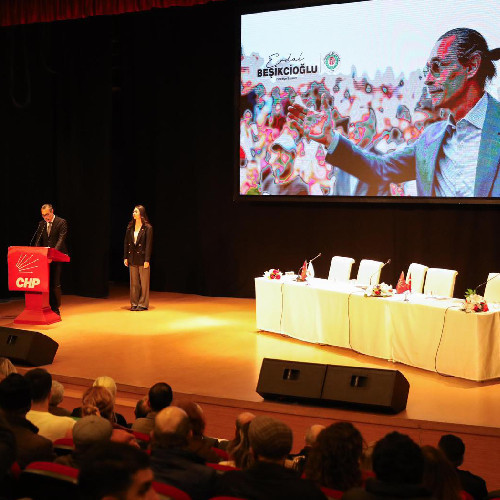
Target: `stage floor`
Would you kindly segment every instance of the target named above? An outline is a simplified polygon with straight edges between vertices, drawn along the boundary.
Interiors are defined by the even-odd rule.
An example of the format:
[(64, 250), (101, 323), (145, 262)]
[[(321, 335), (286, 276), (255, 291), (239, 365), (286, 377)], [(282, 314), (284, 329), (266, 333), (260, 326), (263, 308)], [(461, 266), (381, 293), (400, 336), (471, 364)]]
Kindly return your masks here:
[[(257, 331), (255, 324), (255, 299), (217, 298), (162, 292), (151, 292), (151, 309), (146, 312), (132, 312), (128, 310), (128, 289), (114, 286), (108, 299), (96, 299), (64, 295), (62, 310), (63, 321), (55, 325), (25, 328), (42, 332), (58, 342), (59, 348), (53, 363), (49, 368), (52, 374), (87, 380), (103, 375), (111, 375), (119, 384), (141, 388), (147, 388), (157, 381), (167, 381), (176, 392), (258, 403), (263, 400), (255, 391), (263, 357), (320, 363), (370, 367), (400, 370), (410, 382), (410, 389), (407, 408), (398, 418), (496, 428), (500, 427), (500, 383), (480, 383), (442, 376), (431, 372), (365, 356), (345, 349), (309, 344), (279, 335)], [(22, 299), (0, 304), (0, 326), (13, 326), (13, 320), (23, 307)], [(457, 363), (468, 362), (457, 358)]]

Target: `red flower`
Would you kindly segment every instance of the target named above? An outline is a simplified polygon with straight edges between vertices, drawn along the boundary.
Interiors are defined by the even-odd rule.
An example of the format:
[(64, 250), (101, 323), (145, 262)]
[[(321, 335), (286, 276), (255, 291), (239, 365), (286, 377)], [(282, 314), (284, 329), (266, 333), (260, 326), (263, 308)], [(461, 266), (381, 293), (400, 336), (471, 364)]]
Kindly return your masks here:
[(487, 312), (489, 310), (488, 307), (487, 303), (485, 302), (484, 301), (483, 308), (483, 312)]
[(280, 274), (276, 275), (276, 279), (280, 279), (282, 277), (279, 275)]
[(377, 295), (380, 295), (381, 293), (381, 291), (377, 289), (378, 290), (376, 290), (373, 292)]

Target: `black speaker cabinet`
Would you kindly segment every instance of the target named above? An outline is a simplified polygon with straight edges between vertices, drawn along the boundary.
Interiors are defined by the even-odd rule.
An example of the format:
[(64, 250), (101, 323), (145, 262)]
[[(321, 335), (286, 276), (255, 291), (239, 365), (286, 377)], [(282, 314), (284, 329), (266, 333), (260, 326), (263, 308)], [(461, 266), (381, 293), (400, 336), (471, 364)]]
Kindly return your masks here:
[(256, 391), (263, 397), (267, 399), (278, 399), (292, 401), (298, 401), (319, 402), (321, 397), (326, 371), (326, 365), (311, 363), (264, 358), (262, 364)]
[(8, 358), (13, 362), (34, 366), (38, 366), (51, 364), (58, 348), (58, 343), (53, 340), (49, 337), (39, 332), (5, 327), (0, 327), (0, 356)]
[(321, 399), (334, 403), (338, 403), (365, 409), (370, 409), (392, 413), (398, 413), (406, 408), (409, 389), (409, 383), (400, 371), (379, 369), (329, 365), (327, 371)]

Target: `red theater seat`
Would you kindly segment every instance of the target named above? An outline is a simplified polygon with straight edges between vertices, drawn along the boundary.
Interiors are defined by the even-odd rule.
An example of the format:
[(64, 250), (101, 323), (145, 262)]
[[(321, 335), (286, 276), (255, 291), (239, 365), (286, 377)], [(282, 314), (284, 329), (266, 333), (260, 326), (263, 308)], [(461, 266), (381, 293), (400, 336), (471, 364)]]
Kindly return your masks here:
[(153, 488), (159, 496), (161, 500), (191, 500), (191, 497), (185, 492), (173, 486), (158, 482), (154, 481), (153, 484)]
[(33, 500), (66, 500), (72, 498), (78, 498), (78, 490), (77, 483), (79, 471), (74, 468), (49, 462), (33, 462), (27, 466), (25, 470), (21, 473), (20, 481), (20, 485), (22, 496), (31, 498)]

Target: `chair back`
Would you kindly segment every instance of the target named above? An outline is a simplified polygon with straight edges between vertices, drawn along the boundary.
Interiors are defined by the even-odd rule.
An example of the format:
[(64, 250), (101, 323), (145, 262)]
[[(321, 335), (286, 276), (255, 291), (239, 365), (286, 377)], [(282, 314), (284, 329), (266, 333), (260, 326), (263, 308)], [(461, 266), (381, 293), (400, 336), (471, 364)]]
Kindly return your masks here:
[(338, 490), (330, 489), (332, 488), (320, 487), (321, 490), (327, 498), (329, 500), (337, 500), (341, 499), (345, 492)]
[(192, 500), (189, 494), (178, 488), (161, 482), (153, 481), (152, 487), (158, 495), (161, 500)]
[(500, 302), (500, 273), (488, 273), (488, 281), (485, 288), (484, 297), (487, 301), (496, 302)]
[(360, 263), (357, 275), (357, 281), (359, 284), (374, 285), (379, 283), (381, 271), (383, 264), (382, 262), (373, 260), (363, 259)]
[(426, 276), (424, 288), (424, 293), (445, 297), (453, 297), (453, 295), (456, 277), (458, 273), (456, 270), (452, 270), (439, 268), (429, 268)]
[(416, 263), (411, 263), (408, 269), (406, 277), (407, 283), (410, 275), (411, 275), (411, 288), (412, 292), (418, 293), (422, 293), (423, 288), (426, 274), (428, 269), (428, 267), (424, 265)]
[(62, 465), (49, 462), (33, 462), (27, 466), (21, 475), (19, 482), (21, 486), (21, 495), (35, 500), (66, 500), (72, 498), (79, 498), (79, 492), (77, 483), (78, 479), (78, 469)]
[(354, 259), (347, 257), (335, 256), (331, 258), (331, 262), (328, 279), (333, 281), (344, 282), (349, 281), (351, 273), (352, 266), (355, 261)]

